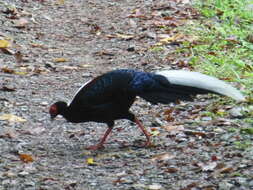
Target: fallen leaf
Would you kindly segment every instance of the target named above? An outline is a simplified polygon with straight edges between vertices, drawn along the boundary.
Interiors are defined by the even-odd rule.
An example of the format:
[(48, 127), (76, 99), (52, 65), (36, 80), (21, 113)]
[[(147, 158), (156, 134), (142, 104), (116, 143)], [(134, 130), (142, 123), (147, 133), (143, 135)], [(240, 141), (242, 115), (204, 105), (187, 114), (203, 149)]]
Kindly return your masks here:
[(220, 173), (230, 173), (234, 171), (235, 170), (231, 167), (225, 167), (227, 168), (222, 168), (220, 171)]
[(56, 0), (58, 1), (54, 4), (59, 5), (64, 5), (65, 1), (66, 0)]
[(10, 122), (26, 122), (26, 120), (20, 117), (10, 114), (4, 114), (0, 116), (0, 120), (6, 120)]
[(30, 45), (35, 48), (39, 48), (46, 49), (44, 45), (43, 44), (31, 43)]
[(171, 42), (176, 41), (179, 39), (182, 39), (184, 35), (182, 34), (175, 34), (174, 36), (166, 37), (161, 39), (160, 41), (162, 44), (166, 44)]
[(65, 58), (55, 58), (54, 61), (56, 63), (62, 62), (66, 62), (69, 61)]
[(8, 87), (6, 86), (2, 86), (4, 87), (0, 88), (0, 91), (2, 91), (10, 92), (17, 91), (13, 88)]
[(1, 69), (2, 72), (10, 74), (14, 74), (16, 72), (14, 70), (6, 67), (5, 67)]
[(173, 159), (175, 156), (171, 154), (167, 153), (162, 153), (164, 154), (159, 154), (155, 156), (150, 160), (153, 161), (165, 161), (171, 159)]
[(10, 55), (14, 55), (16, 53), (14, 51), (8, 48), (0, 48), (3, 53)]
[(87, 158), (86, 163), (89, 165), (94, 165), (94, 159), (92, 158)]
[(0, 48), (6, 48), (10, 47), (10, 42), (6, 40), (0, 40)]
[(119, 178), (118, 179), (113, 181), (112, 180), (113, 184), (117, 184), (125, 182), (127, 180), (123, 180)]
[(19, 158), (25, 163), (33, 162), (34, 160), (32, 156), (27, 154), (19, 154)]
[(156, 136), (160, 134), (160, 132), (156, 129), (153, 128), (150, 133), (151, 136)]
[(203, 138), (208, 137), (213, 137), (214, 135), (214, 133), (208, 133), (197, 131), (184, 131), (185, 134), (188, 135), (198, 136)]
[(178, 169), (174, 167), (170, 167), (165, 170), (165, 171), (169, 173), (175, 173), (180, 169)]
[(24, 75), (27, 75), (28, 73), (29, 72), (21, 71), (15, 71), (14, 73), (18, 75), (22, 75), (20, 76)]
[(184, 131), (184, 127), (181, 125), (177, 125), (179, 126), (165, 126), (161, 127), (163, 128), (168, 132), (172, 133), (173, 134), (179, 133), (180, 131)]
[(133, 35), (129, 35), (117, 33), (116, 36), (117, 37), (122, 39), (129, 40), (135, 37)]

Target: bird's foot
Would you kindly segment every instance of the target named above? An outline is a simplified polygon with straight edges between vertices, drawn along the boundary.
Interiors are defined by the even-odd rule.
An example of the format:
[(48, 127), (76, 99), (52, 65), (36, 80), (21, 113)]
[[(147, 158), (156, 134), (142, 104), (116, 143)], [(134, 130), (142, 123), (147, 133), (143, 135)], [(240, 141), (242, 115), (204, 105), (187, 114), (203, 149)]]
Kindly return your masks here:
[(152, 141), (148, 141), (142, 146), (145, 147), (149, 147), (153, 146), (151, 142)]
[(105, 147), (101, 144), (97, 144), (99, 145), (93, 145), (86, 148), (88, 150), (96, 151), (97, 150), (102, 149)]

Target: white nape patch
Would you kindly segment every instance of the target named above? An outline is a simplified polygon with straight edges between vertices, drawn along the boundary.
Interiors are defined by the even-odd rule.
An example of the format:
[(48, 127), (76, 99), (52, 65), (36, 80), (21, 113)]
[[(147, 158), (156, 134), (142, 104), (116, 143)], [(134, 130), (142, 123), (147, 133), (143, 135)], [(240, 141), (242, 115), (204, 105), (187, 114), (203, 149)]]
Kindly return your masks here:
[(74, 95), (72, 99), (70, 99), (72, 100), (68, 102), (67, 105), (68, 106), (71, 104), (75, 97), (81, 90), (83, 88), (89, 83), (93, 80), (92, 79), (88, 81), (81, 86)]
[(157, 74), (162, 75), (168, 79), (170, 83), (178, 85), (180, 85), (199, 88), (202, 89), (208, 90), (224, 95), (228, 96), (238, 101), (245, 101), (245, 97), (236, 89), (230, 85), (214, 77), (206, 75), (201, 73), (188, 71), (184, 70), (166, 70), (162, 71), (154, 72)]

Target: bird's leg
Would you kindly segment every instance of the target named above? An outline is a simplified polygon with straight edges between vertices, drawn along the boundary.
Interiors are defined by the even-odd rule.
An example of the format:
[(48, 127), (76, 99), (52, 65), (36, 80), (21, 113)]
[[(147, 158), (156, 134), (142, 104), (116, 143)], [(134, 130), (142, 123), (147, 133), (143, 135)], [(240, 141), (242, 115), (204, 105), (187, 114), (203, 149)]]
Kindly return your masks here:
[(104, 147), (103, 146), (103, 145), (106, 140), (108, 136), (111, 132), (113, 128), (114, 127), (108, 127), (108, 128), (100, 141), (97, 145), (94, 145), (87, 148), (89, 150), (96, 150)]
[(151, 145), (150, 136), (150, 135), (144, 127), (142, 123), (135, 117), (135, 122), (137, 125), (142, 131), (146, 137), (147, 140), (145, 144), (143, 145), (147, 147)]

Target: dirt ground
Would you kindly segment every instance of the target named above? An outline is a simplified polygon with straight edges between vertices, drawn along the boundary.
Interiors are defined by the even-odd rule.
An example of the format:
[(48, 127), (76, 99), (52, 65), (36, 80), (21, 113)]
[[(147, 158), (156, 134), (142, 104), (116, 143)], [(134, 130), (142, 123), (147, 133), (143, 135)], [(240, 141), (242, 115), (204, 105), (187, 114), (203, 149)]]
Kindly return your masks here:
[[(228, 131), (232, 128), (245, 127), (238, 115), (233, 118), (229, 115), (224, 118), (219, 118), (214, 120), (210, 117), (201, 115), (213, 100), (208, 97), (202, 97), (192, 103), (186, 102), (176, 105), (152, 105), (138, 98), (132, 109), (152, 134), (153, 147), (143, 148), (137, 147), (146, 139), (135, 125), (127, 121), (121, 120), (117, 122), (112, 134), (105, 145), (105, 149), (96, 151), (89, 151), (84, 148), (97, 142), (106, 129), (105, 125), (96, 123), (70, 124), (60, 117), (51, 123), (48, 112), (49, 106), (56, 101), (61, 100), (68, 101), (79, 87), (86, 81), (104, 72), (118, 68), (132, 68), (147, 71), (152, 71), (164, 68), (179, 68), (170, 62), (166, 55), (177, 47), (177, 43), (172, 43), (161, 53), (150, 51), (151, 47), (159, 41), (159, 37), (164, 33), (163, 29), (158, 27), (159, 18), (176, 16), (185, 13), (187, 18), (191, 19), (195, 16), (189, 5), (175, 1), (117, 0), (102, 1), (96, 0), (60, 0), (56, 1), (44, 0), (6, 0), (0, 2), (0, 37), (10, 42), (10, 46), (0, 52), (0, 138), (0, 189), (24, 190), (55, 190), (60, 189), (72, 190), (150, 189), (191, 190), (203, 189), (207, 190), (222, 189), (246, 190), (253, 189), (253, 166), (252, 161), (253, 151), (252, 147), (247, 149), (236, 148), (234, 142), (244, 138), (250, 142), (253, 136)], [(221, 105), (220, 109), (227, 110), (233, 108), (226, 105)], [(174, 30), (177, 25), (176, 21), (169, 26)]]

